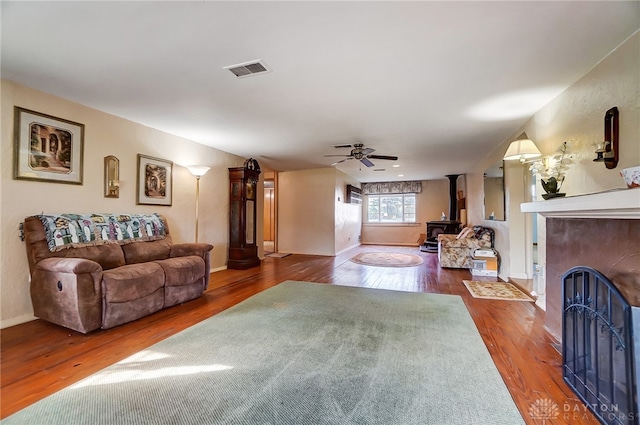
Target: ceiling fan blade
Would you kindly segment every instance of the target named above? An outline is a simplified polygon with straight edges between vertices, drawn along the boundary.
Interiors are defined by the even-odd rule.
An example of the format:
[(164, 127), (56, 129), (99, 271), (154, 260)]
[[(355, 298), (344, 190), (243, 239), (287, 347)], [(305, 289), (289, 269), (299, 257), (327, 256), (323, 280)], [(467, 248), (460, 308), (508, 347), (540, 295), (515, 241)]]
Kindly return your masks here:
[(368, 155), (369, 158), (387, 160), (397, 160), (398, 158), (399, 157), (395, 156), (377, 155)]
[(374, 152), (376, 150), (371, 148), (365, 148), (367, 149), (362, 149), (361, 153), (365, 155), (367, 155)]
[(350, 157), (349, 157), (338, 161), (331, 164), (329, 165), (334, 166), (341, 163), (354, 158)]
[(368, 167), (372, 167), (375, 165), (366, 157), (362, 157), (364, 158), (360, 159), (361, 163), (362, 163)]
[(324, 155), (324, 157), (349, 157), (352, 155)]

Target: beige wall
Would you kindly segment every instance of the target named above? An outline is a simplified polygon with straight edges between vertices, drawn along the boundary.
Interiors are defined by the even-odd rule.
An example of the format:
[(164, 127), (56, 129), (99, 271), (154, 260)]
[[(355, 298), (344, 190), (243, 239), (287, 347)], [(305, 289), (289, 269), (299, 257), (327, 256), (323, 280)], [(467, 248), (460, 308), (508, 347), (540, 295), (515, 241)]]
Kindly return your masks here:
[[(538, 112), (523, 128), (529, 137), (534, 140), (544, 155), (552, 154), (564, 140), (575, 139), (581, 144), (582, 154), (579, 163), (568, 172), (562, 189), (569, 196), (626, 187), (618, 172), (622, 169), (640, 164), (640, 31), (604, 59), (586, 75)], [(619, 113), (620, 151), (620, 160), (616, 169), (606, 169), (603, 163), (593, 162), (595, 148), (591, 144), (604, 138), (604, 113), (613, 106), (617, 106)]]
[[(640, 33), (639, 31), (605, 58), (584, 76), (539, 111), (525, 124), (504, 141), (474, 169), (467, 179), (472, 196), (468, 200), (470, 220), (495, 228), (497, 237), (496, 246), (502, 257), (501, 277), (516, 277), (523, 274), (531, 276), (530, 246), (532, 242), (530, 217), (519, 212), (519, 203), (526, 199), (526, 185), (523, 179), (524, 168), (518, 163), (507, 165), (505, 176), (508, 215), (505, 223), (484, 221), (482, 215), (482, 197), (474, 191), (482, 188), (482, 171), (501, 158), (511, 141), (519, 137), (523, 132), (534, 141), (545, 156), (553, 154), (559, 145), (566, 140), (576, 140), (581, 151), (580, 160), (567, 174), (563, 190), (569, 196), (603, 191), (626, 187), (618, 172), (622, 169), (640, 164), (640, 50)], [(595, 156), (592, 143), (604, 140), (604, 112), (616, 105), (620, 115), (620, 161), (616, 169), (608, 170), (603, 164), (591, 161)], [(539, 264), (546, 266), (545, 225), (544, 219), (538, 218), (538, 252)], [(536, 193), (543, 193), (539, 185)]]
[(278, 251), (288, 253), (322, 255), (335, 255), (335, 228), (334, 223), (335, 203), (334, 199), (335, 193), (336, 170), (332, 168), (320, 168), (316, 169), (282, 172), (278, 173)]
[(334, 230), (335, 234), (335, 249), (334, 253), (336, 255), (360, 244), (360, 239), (362, 227), (362, 204), (354, 204), (346, 203), (346, 185), (349, 184), (359, 188), (360, 184), (356, 179), (336, 169), (335, 186), (335, 216), (334, 220), (335, 226)]
[(528, 257), (533, 242), (530, 235), (527, 233), (528, 217), (520, 212), (520, 205), (524, 202), (530, 201), (525, 190), (526, 174), (528, 174), (528, 169), (517, 162), (508, 162), (505, 167), (505, 180), (508, 181), (509, 192), (506, 213), (509, 218), (508, 238), (509, 242), (509, 259), (510, 259), (507, 277), (521, 279), (527, 279), (532, 278), (532, 267), (531, 262)]
[[(426, 232), (426, 221), (440, 220), (442, 211), (448, 215), (449, 207), (449, 182), (446, 178), (442, 180), (430, 180), (422, 182), (422, 192), (416, 196), (417, 219), (417, 223), (413, 224), (390, 224), (366, 223), (366, 207), (363, 207), (363, 217), (362, 240), (362, 244), (399, 245), (406, 245), (417, 246), (420, 235)], [(458, 186), (461, 191), (464, 187), (463, 176), (459, 177)], [(366, 196), (363, 196), (363, 200), (366, 204)]]
[[(228, 243), (228, 167), (241, 166), (245, 159), (53, 96), (3, 80), (1, 84), (2, 140), (1, 180), (0, 193), (2, 197), (0, 220), (2, 239), (0, 243), (0, 285), (1, 303), (0, 326), (4, 327), (33, 319), (29, 292), (29, 274), (24, 243), (19, 240), (18, 224), (27, 216), (37, 214), (109, 212), (149, 213), (157, 212), (166, 216), (175, 242), (194, 241), (196, 180), (182, 165), (200, 164), (212, 167), (208, 173), (201, 178), (200, 187), (199, 241), (215, 245), (211, 255), (212, 268), (225, 267)], [(82, 185), (75, 185), (13, 180), (13, 106), (17, 106), (85, 124), (84, 155), (84, 181)], [(138, 153), (173, 160), (173, 206), (136, 205), (136, 170)], [(107, 155), (114, 155), (120, 159), (120, 198), (103, 198), (103, 158)]]
[(357, 180), (334, 168), (319, 168), (278, 173), (278, 251), (291, 253), (334, 256), (348, 249), (358, 245), (361, 228), (361, 205), (345, 203), (346, 185), (361, 186)]

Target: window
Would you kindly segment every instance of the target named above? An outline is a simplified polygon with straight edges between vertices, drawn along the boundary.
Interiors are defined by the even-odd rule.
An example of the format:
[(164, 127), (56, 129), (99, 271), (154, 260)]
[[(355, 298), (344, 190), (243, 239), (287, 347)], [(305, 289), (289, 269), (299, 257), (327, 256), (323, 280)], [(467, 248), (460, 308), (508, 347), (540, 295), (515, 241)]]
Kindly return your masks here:
[(367, 202), (368, 222), (416, 222), (416, 201), (415, 194), (412, 193), (408, 194), (367, 195)]

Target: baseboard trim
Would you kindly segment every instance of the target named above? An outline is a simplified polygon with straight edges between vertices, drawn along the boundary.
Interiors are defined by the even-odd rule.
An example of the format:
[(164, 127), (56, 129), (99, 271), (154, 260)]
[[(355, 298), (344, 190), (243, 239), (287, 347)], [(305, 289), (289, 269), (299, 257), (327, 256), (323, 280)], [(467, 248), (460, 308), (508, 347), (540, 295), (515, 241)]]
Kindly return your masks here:
[(340, 251), (335, 254), (336, 256), (340, 255), (344, 253), (361, 245), (360, 243), (357, 243)]
[(17, 325), (35, 320), (38, 318), (30, 314), (26, 314), (28, 315), (24, 315), (0, 321), (0, 329), (3, 329)]
[(227, 266), (225, 265), (220, 267), (219, 267), (211, 269), (210, 268), (210, 273), (218, 272), (219, 271), (226, 270), (227, 268)]
[(372, 245), (401, 246), (405, 246), (416, 247), (420, 246), (420, 244), (414, 243), (398, 243), (378, 242), (362, 242), (361, 245)]

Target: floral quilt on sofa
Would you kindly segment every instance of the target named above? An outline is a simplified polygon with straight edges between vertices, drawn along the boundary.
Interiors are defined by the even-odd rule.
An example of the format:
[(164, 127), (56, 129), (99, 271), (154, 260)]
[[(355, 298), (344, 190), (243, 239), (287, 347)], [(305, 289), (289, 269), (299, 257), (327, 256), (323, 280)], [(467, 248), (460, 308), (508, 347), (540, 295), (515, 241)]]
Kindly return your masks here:
[(38, 215), (45, 229), (48, 247), (51, 252), (73, 247), (78, 247), (111, 243), (124, 244), (141, 241), (164, 239), (165, 235), (164, 223), (158, 214), (90, 214), (86, 215), (72, 214), (62, 214), (60, 215)]
[(481, 248), (493, 248), (494, 244), (494, 230), (481, 226), (475, 226), (463, 229), (458, 235), (452, 234), (438, 234), (438, 257), (440, 266), (448, 268), (472, 268), (472, 255), (475, 250)]

